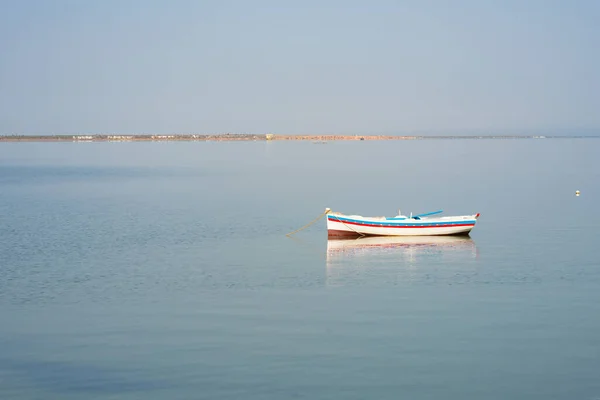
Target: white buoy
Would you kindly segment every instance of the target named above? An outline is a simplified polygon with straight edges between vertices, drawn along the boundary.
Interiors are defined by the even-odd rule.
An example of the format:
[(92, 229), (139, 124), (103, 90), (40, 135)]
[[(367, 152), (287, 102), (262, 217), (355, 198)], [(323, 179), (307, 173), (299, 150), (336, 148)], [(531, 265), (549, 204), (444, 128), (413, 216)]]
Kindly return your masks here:
[(576, 190), (575, 195), (578, 196), (580, 195), (580, 191), (578, 190)]

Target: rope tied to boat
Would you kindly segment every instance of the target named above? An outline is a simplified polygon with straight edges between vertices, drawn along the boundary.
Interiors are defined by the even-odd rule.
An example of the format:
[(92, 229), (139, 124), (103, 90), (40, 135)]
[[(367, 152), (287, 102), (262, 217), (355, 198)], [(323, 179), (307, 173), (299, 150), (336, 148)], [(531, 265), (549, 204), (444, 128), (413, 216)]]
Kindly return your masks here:
[(327, 208), (326, 208), (324, 212), (312, 221), (307, 224), (304, 226), (296, 230), (286, 234), (286, 236), (290, 237), (292, 235), (312, 225), (318, 221), (323, 217), (330, 212), (331, 212), (331, 209)]
[(356, 231), (353, 227), (348, 225), (342, 220), (338, 220), (338, 222), (341, 222), (345, 227), (359, 235), (360, 238), (365, 237), (366, 235), (360, 232)]

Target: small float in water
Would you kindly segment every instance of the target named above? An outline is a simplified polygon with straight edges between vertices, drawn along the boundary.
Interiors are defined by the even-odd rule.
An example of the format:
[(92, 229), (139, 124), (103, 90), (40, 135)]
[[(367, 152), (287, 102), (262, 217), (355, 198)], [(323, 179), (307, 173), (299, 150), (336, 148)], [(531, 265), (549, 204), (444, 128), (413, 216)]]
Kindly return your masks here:
[(366, 217), (358, 215), (347, 215), (337, 212), (332, 212), (328, 207), (325, 212), (327, 216), (327, 225), (328, 237), (333, 238), (373, 236), (428, 236), (451, 235), (468, 235), (475, 226), (480, 214), (456, 216), (431, 217), (444, 211), (438, 211), (415, 215), (405, 216), (400, 213), (393, 217)]

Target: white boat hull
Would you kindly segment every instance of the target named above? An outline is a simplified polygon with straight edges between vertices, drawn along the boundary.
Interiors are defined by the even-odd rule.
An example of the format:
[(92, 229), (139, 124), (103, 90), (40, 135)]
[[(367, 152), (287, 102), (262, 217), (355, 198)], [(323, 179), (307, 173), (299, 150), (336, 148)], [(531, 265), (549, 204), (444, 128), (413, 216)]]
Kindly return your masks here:
[(471, 215), (430, 218), (420, 218), (416, 219), (402, 216), (392, 218), (378, 217), (364, 217), (356, 215), (345, 215), (337, 213), (327, 214), (327, 228), (329, 237), (383, 236), (428, 236), (451, 235), (468, 235), (475, 225), (480, 214)]

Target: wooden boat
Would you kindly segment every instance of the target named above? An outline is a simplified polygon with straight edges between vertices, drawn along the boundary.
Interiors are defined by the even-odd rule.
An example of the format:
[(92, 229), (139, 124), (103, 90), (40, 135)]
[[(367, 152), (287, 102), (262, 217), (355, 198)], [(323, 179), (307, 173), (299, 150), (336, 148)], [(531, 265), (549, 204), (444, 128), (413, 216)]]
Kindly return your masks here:
[(444, 211), (439, 211), (407, 216), (399, 214), (393, 217), (366, 217), (358, 215), (347, 215), (326, 209), (328, 238), (345, 237), (380, 236), (427, 236), (450, 235), (468, 235), (475, 225), (480, 214), (456, 216), (436, 217), (431, 217)]

